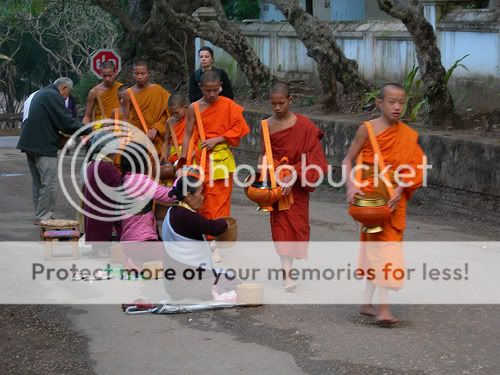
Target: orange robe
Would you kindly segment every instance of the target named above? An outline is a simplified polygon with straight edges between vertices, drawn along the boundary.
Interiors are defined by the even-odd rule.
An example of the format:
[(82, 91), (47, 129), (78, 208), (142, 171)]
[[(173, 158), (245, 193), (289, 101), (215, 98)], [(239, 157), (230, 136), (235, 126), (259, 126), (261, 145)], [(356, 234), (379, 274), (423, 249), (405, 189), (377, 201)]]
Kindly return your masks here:
[[(398, 124), (390, 127), (376, 137), (383, 158), (387, 166), (392, 165), (386, 176), (397, 188), (393, 176), (394, 171), (401, 165), (411, 166), (416, 172), (415, 177), (411, 178), (399, 178), (406, 183), (412, 182), (413, 186), (405, 188), (400, 200), (389, 220), (384, 223), (382, 232), (371, 234), (361, 233), (361, 239), (362, 243), (360, 257), (361, 268), (372, 268), (375, 272), (375, 277), (372, 281), (375, 285), (395, 289), (403, 287), (404, 279), (394, 278), (392, 273), (388, 273), (387, 278), (382, 271), (385, 265), (390, 263), (393, 270), (399, 268), (404, 269), (404, 257), (402, 245), (403, 233), (406, 226), (406, 213), (407, 203), (417, 188), (421, 187), (423, 180), (423, 168), (417, 169), (417, 165), (424, 165), (426, 161), (424, 154), (418, 143), (418, 133), (406, 124), (399, 122)], [(384, 183), (380, 180), (378, 188), (374, 186), (373, 173), (363, 174), (362, 183), (368, 182), (367, 186), (360, 189), (365, 192), (372, 192), (376, 191), (384, 194), (387, 201), (389, 197)], [(373, 169), (374, 159), (374, 151), (368, 139), (361, 149), (363, 163)], [(402, 169), (400, 176), (406, 171)]]
[[(134, 92), (136, 98), (145, 120), (148, 129), (157, 128), (156, 138), (152, 141), (159, 155), (161, 154), (165, 136), (165, 124), (168, 117), (168, 100), (170, 93), (158, 84), (152, 84), (152, 85), (138, 92)], [(140, 129), (143, 130), (140, 120), (132, 104), (130, 107), (129, 122), (131, 123)]]
[[(179, 148), (182, 148), (182, 145), (184, 136), (186, 121), (186, 117), (185, 117), (172, 126), (178, 143)], [(170, 150), (167, 150), (167, 158), (169, 162), (173, 163), (178, 160), (178, 156), (174, 146), (173, 139), (172, 135), (170, 135)], [(179, 152), (182, 153), (181, 149)]]
[[(202, 121), (206, 139), (223, 136), (228, 144), (233, 147), (237, 147), (242, 137), (249, 133), (250, 129), (243, 116), (244, 108), (239, 105), (232, 100), (222, 96), (219, 96), (216, 101), (207, 108), (201, 112)], [(212, 219), (230, 216), (230, 202), (233, 183), (232, 174), (226, 179), (220, 179), (210, 182), (210, 152), (207, 152), (206, 169), (205, 173), (204, 196), (203, 205), (200, 212), (205, 218)], [(199, 140), (198, 132), (193, 131), (195, 144), (198, 144)]]
[(115, 81), (111, 87), (105, 91), (97, 91), (103, 106), (104, 114), (101, 113), (101, 109), (97, 99), (95, 99), (94, 108), (94, 120), (99, 120), (105, 118), (113, 118), (112, 114), (113, 110), (119, 107), (118, 90), (123, 84), (121, 82)]
[[(309, 118), (296, 113), (297, 119), (295, 125), (286, 129), (272, 133), (270, 137), (273, 159), (278, 160), (287, 157), (290, 164), (297, 172), (298, 178), (291, 190), (294, 204), (287, 210), (279, 210), (278, 204), (274, 205), (270, 215), (271, 231), (276, 250), (280, 256), (288, 256), (298, 259), (307, 259), (307, 242), (310, 238), (309, 211), (309, 194), (314, 188), (301, 185), (301, 178), (314, 184), (321, 177), (318, 171), (311, 169), (302, 171), (302, 155), (305, 155), (305, 165), (316, 165), (320, 167), (326, 177), (328, 166), (321, 143), (324, 133), (313, 124)], [(303, 242), (295, 245), (279, 243), (276, 241), (299, 241)]]

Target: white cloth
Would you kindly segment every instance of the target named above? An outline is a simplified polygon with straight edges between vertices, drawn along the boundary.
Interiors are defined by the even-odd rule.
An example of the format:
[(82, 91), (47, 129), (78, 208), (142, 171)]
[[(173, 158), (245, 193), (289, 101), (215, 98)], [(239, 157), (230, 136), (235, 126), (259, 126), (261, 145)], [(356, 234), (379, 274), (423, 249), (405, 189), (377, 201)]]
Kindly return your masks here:
[(23, 116), (22, 121), (24, 124), (24, 121), (28, 118), (30, 105), (32, 100), (34, 96), (39, 90), (38, 90), (29, 95), (29, 96), (25, 101), (23, 107)]
[(174, 231), (170, 223), (170, 209), (169, 209), (163, 224), (162, 231), (162, 236), (164, 243), (164, 249), (169, 256), (175, 260), (181, 263), (195, 267), (199, 267), (201, 266), (206, 269), (213, 269), (212, 262), (211, 251), (208, 242), (191, 239), (183, 236)]

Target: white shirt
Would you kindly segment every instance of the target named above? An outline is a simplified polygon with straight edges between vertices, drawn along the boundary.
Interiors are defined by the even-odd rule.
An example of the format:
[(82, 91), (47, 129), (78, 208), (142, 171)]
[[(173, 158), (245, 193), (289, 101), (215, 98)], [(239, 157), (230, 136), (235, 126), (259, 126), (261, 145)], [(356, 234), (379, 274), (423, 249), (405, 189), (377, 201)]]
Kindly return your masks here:
[(25, 121), (28, 117), (30, 105), (32, 100), (34, 96), (39, 90), (38, 90), (34, 92), (25, 100), (23, 107), (23, 115), (22, 122), (24, 123)]

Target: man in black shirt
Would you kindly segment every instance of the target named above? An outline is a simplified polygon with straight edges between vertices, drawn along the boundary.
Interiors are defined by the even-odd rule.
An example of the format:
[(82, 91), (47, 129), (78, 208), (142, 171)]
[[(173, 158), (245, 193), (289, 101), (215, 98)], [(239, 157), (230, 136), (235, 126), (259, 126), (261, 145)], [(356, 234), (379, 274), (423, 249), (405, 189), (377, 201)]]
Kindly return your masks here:
[(40, 221), (52, 218), (55, 205), (55, 198), (57, 167), (57, 153), (59, 146), (60, 131), (66, 134), (73, 134), (83, 125), (73, 117), (65, 105), (65, 99), (69, 97), (73, 86), (72, 80), (65, 77), (60, 77), (52, 84), (38, 91), (32, 99), (29, 109), (29, 114), (24, 125), (17, 148), (26, 153), (28, 164), (32, 177), (33, 187), (32, 191), (35, 214), (34, 224), (38, 225)]

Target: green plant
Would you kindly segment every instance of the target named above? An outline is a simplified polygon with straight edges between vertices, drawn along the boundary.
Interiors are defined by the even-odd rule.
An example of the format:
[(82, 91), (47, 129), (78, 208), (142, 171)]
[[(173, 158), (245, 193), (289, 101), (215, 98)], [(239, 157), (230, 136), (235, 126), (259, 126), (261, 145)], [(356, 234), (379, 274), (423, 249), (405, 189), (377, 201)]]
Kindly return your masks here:
[(460, 63), (471, 54), (466, 54), (461, 58), (455, 61), (453, 65), (447, 70), (445, 77), (445, 83), (448, 84), (449, 80), (450, 80), (455, 70), (459, 67), (461, 67), (466, 70), (469, 71), (469, 70), (464, 64)]
[(224, 0), (222, 1), (224, 8), (224, 10), (228, 18), (238, 20), (251, 19), (255, 19), (259, 18), (260, 11), (259, 2), (256, 0)]
[[(416, 120), (427, 104), (427, 100), (423, 96), (421, 89), (422, 82), (421, 79), (416, 79), (419, 70), (419, 66), (413, 65), (413, 66), (406, 76), (402, 85), (407, 94), (406, 102), (402, 112), (401, 117), (407, 119), (412, 122)], [(454, 73), (457, 68), (460, 67), (468, 71), (469, 69), (461, 62), (471, 54), (468, 54), (456, 60), (446, 72), (444, 79), (446, 84), (448, 84)], [(362, 95), (362, 107), (373, 105), (378, 97), (379, 91), (374, 89), (373, 91), (367, 92)], [(409, 113), (409, 117), (405, 117), (407, 113)]]
[(86, 72), (82, 77), (75, 85), (73, 89), (73, 94), (78, 104), (83, 105), (86, 103), (88, 93), (93, 87), (99, 83), (98, 78), (94, 74), (90, 72)]

